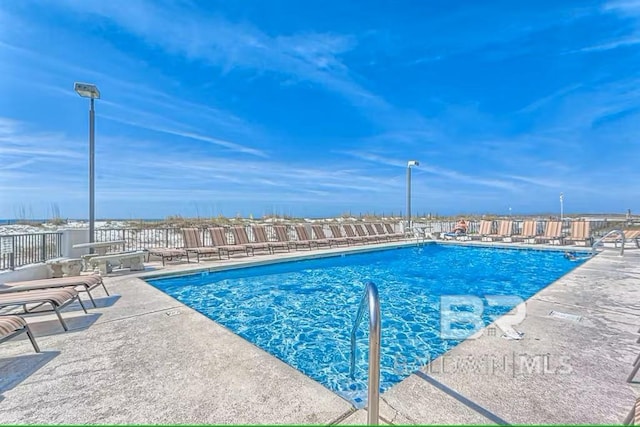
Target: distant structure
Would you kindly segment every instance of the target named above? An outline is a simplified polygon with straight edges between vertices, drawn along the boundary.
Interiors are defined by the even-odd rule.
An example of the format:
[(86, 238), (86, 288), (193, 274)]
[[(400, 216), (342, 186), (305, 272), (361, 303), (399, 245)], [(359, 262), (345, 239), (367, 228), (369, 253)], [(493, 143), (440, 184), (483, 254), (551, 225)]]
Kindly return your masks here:
[(631, 218), (631, 209), (629, 209), (627, 210), (626, 219), (630, 220)]

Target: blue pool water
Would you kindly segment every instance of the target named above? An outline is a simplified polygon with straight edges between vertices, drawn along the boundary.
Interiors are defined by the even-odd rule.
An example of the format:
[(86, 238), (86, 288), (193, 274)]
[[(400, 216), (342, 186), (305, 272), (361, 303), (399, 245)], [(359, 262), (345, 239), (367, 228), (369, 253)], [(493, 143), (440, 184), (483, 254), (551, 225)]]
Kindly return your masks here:
[[(460, 343), (460, 339), (442, 339), (440, 332), (440, 297), (444, 295), (467, 295), (486, 301), (486, 295), (518, 296), (525, 300), (581, 263), (565, 259), (562, 252), (486, 248), (428, 244), (420, 247), (411, 247), (238, 269), (221, 272), (209, 272), (150, 280), (150, 284), (221, 324), (361, 407), (366, 399), (367, 361), (366, 321), (359, 332), (356, 375), (354, 380), (349, 376), (350, 332), (365, 283), (372, 280), (378, 286), (381, 306), (382, 332), (381, 367), (381, 392)], [(481, 319), (486, 324), (512, 309), (513, 305), (485, 307)]]

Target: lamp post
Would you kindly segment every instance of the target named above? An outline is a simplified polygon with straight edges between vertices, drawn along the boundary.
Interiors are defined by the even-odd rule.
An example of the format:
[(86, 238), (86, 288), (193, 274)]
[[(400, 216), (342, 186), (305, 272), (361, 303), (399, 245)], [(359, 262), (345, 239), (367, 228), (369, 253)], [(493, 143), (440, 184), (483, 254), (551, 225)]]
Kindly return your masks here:
[[(89, 125), (89, 243), (94, 243), (95, 223), (95, 122), (94, 99), (100, 99), (100, 93), (97, 87), (93, 84), (81, 83), (76, 82), (74, 86), (75, 90), (81, 97), (90, 98)], [(93, 248), (90, 248), (90, 252), (93, 252)]]
[(408, 161), (407, 168), (407, 201), (406, 199), (407, 207), (407, 213), (406, 211), (407, 219), (407, 226), (411, 228), (411, 166), (419, 166), (419, 162), (416, 160)]
[(560, 220), (563, 221), (563, 203), (564, 197), (562, 192), (561, 191), (559, 199), (560, 201)]

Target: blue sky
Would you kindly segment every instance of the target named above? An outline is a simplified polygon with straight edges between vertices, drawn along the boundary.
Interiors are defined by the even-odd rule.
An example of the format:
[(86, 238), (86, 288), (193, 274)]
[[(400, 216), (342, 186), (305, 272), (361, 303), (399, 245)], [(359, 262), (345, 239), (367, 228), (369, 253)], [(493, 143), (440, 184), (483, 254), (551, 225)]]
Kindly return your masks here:
[(88, 101), (73, 92), (74, 81), (96, 83), (103, 96), (96, 104), (96, 215), (100, 218), (157, 218), (175, 214), (194, 216), (286, 214), (300, 216), (337, 215), (346, 212), (398, 213), (405, 210), (407, 160), (418, 159), (421, 165), (412, 171), (413, 211), (444, 214), (489, 212), (512, 213), (559, 212), (559, 193), (565, 193), (565, 212), (640, 212), (640, 125), (640, 0), (588, 1), (360, 1), (115, 1), (0, 1), (0, 217), (49, 217), (55, 205), (63, 217), (87, 218)]

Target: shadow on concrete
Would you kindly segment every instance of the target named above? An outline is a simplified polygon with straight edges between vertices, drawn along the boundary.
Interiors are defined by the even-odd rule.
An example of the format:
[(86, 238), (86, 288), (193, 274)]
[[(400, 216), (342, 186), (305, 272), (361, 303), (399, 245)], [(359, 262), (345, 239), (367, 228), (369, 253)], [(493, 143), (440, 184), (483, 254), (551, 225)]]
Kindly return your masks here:
[[(96, 306), (95, 308), (86, 293), (81, 293), (80, 297), (82, 300), (82, 302), (89, 313), (91, 313), (91, 311), (96, 309), (109, 307), (113, 305), (119, 300), (121, 296), (117, 294), (113, 294), (109, 296), (102, 296), (97, 297), (93, 295)], [(63, 316), (64, 318), (64, 313), (76, 312), (80, 312), (84, 313), (81, 306), (78, 302), (74, 302), (62, 310)]]
[[(54, 358), (61, 353), (58, 351), (44, 351), (40, 353), (27, 354), (18, 356), (0, 359), (0, 394), (10, 390), (22, 382)], [(0, 396), (0, 400), (4, 400), (4, 396)]]
[[(140, 274), (151, 272), (159, 271), (163, 270), (165, 266), (160, 265), (156, 266), (152, 266), (146, 265), (144, 270), (136, 271), (132, 271), (128, 269), (116, 269), (109, 273), (106, 277), (113, 278), (117, 278), (129, 276), (131, 277), (135, 277)], [(187, 264), (187, 260), (180, 261), (176, 260), (172, 261), (166, 260), (166, 266), (170, 265)]]
[[(97, 298), (94, 295), (94, 300), (96, 304), (95, 309), (104, 308), (112, 306), (122, 297), (117, 294), (113, 294), (109, 296), (105, 296)], [(88, 311), (94, 309), (93, 305), (89, 299), (88, 304), (83, 300)], [(78, 304), (78, 310), (82, 310), (81, 309)]]
[[(56, 335), (87, 329), (97, 321), (101, 315), (100, 313), (90, 313), (86, 315), (84, 313), (79, 316), (70, 316), (63, 312), (62, 316), (66, 323), (69, 331), (65, 332), (57, 317), (49, 315), (45, 318), (38, 318), (36, 322), (31, 319), (30, 318), (29, 325), (37, 340), (38, 337)], [(27, 339), (26, 334), (22, 334), (21, 336), (15, 338), (16, 340), (23, 339)]]
[(509, 423), (503, 419), (452, 389), (424, 373), (420, 371), (416, 371), (414, 374), (440, 390), (459, 401), (459, 402), (493, 422), (499, 425), (509, 425)]

